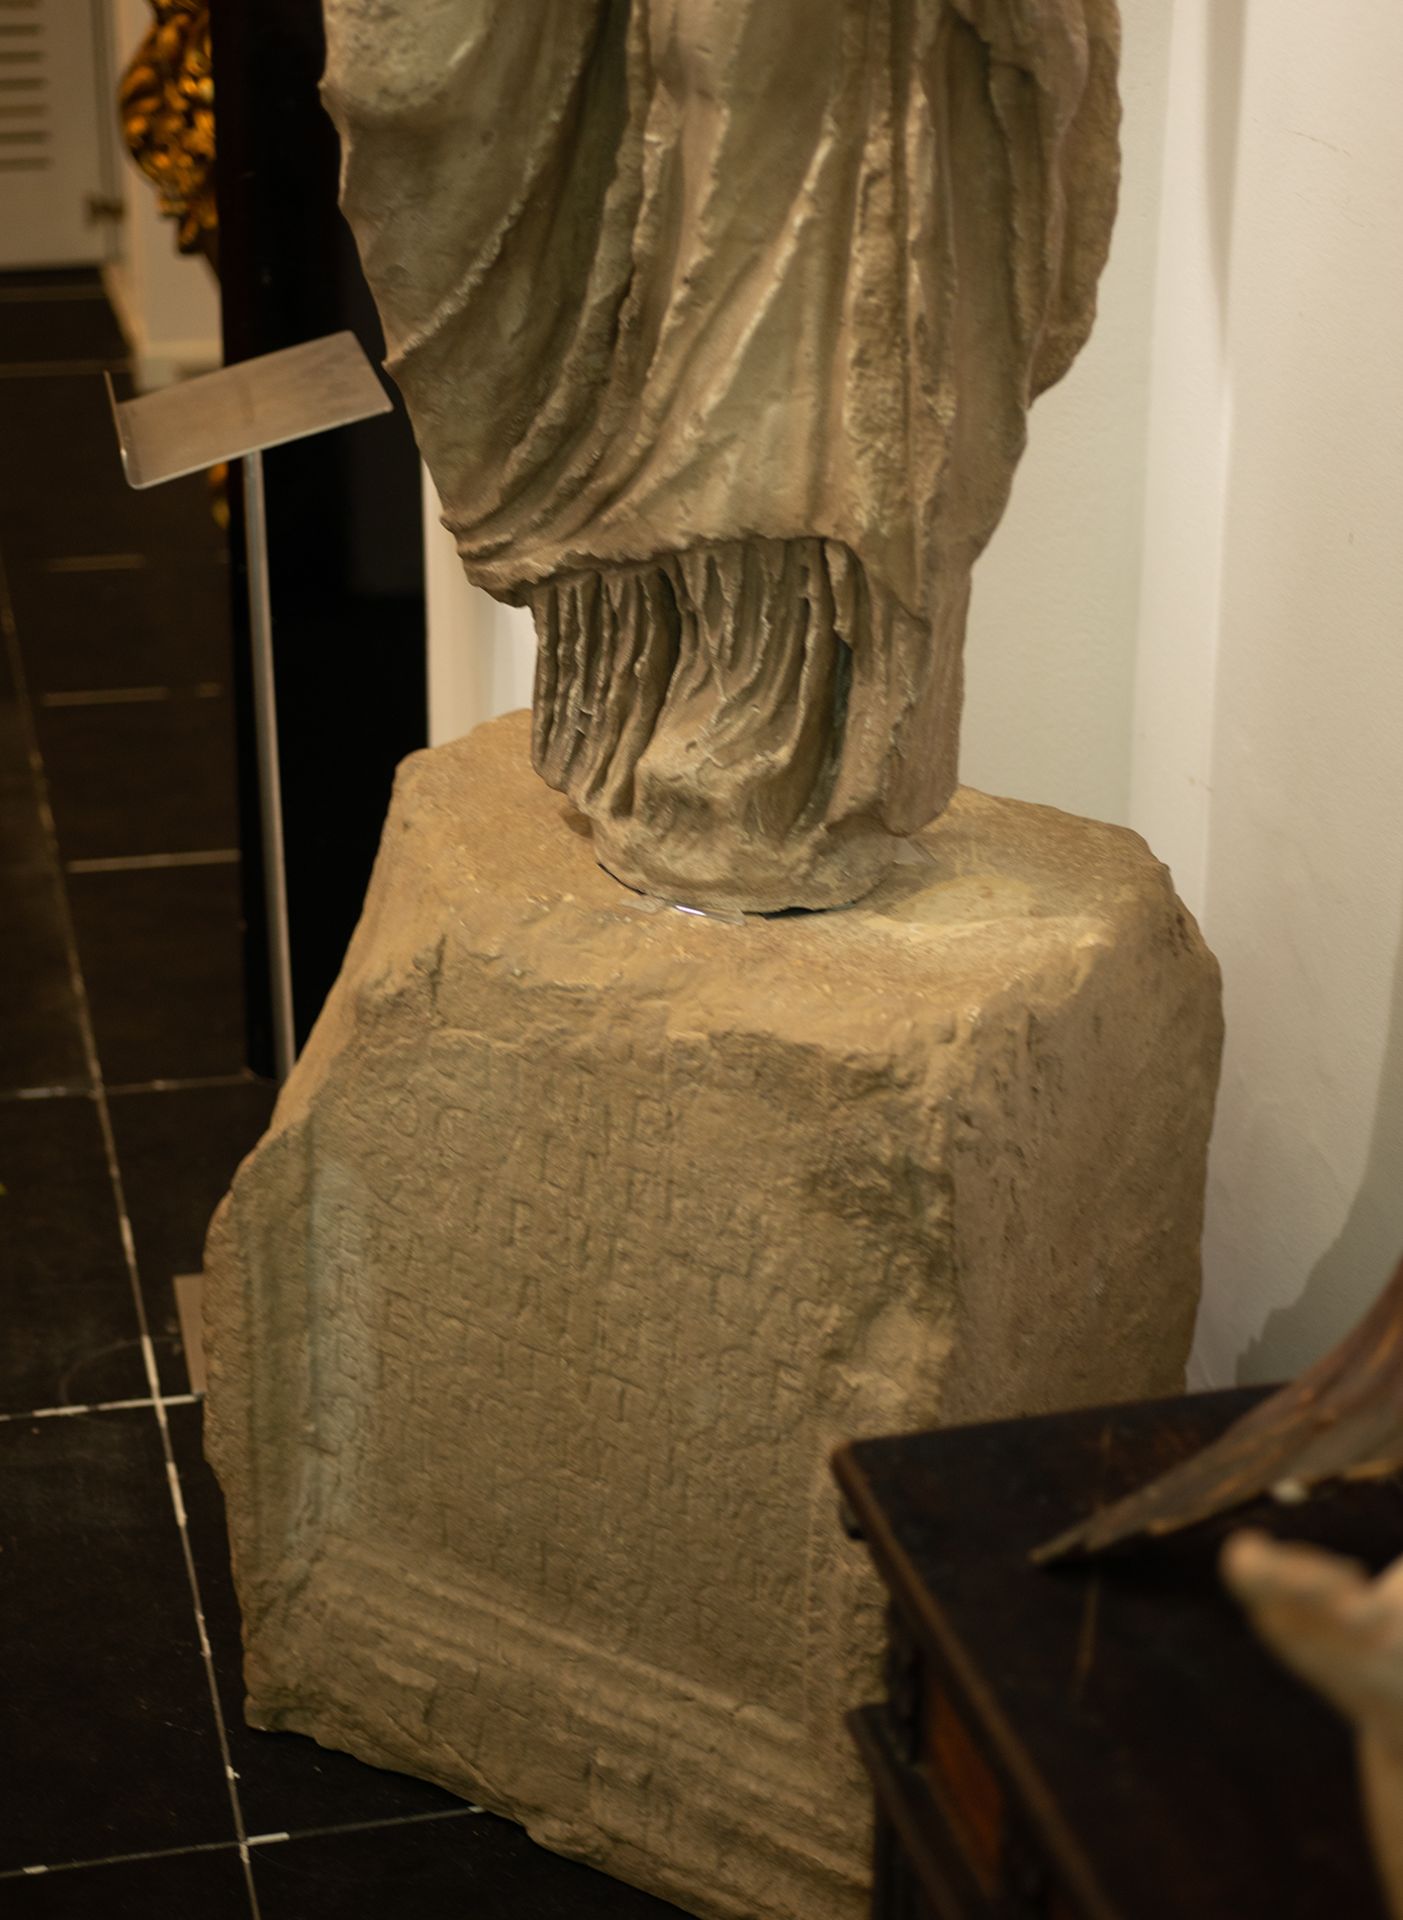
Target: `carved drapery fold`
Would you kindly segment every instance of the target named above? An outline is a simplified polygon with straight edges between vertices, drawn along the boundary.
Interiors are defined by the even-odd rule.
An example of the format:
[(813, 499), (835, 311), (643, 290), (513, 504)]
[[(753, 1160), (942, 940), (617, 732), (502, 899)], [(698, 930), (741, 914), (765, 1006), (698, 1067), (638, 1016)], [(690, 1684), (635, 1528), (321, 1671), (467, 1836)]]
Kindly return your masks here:
[[(431, 0), (428, 6), (328, 0), (327, 100), (347, 142), (343, 198), (385, 321), (391, 357), (470, 577), (500, 597), (546, 609), (543, 649), (585, 604), (570, 582), (597, 576), (617, 583), (596, 602), (607, 625), (567, 659), (608, 657), (630, 567), (678, 579), (697, 556), (747, 542), (763, 571), (784, 542), (835, 554), (884, 617), (845, 633), (852, 687), (867, 690), (859, 727), (830, 702), (826, 758), (842, 766), (817, 831), (831, 836), (827, 880), (806, 894), (816, 850), (795, 841), (793, 904), (852, 898), (872, 877), (863, 859), (847, 875), (837, 842), (868, 845), (930, 819), (950, 794), (969, 570), (1003, 512), (1033, 396), (1065, 371), (1089, 330), (1113, 215), (1117, 180), (1116, 17), (1112, 0)], [(777, 852), (761, 845), (754, 887), (745, 879), (747, 814), (723, 822), (714, 797), (745, 748), (734, 695), (718, 684), (659, 699), (651, 676), (666, 647), (655, 637), (627, 726), (610, 696), (608, 726), (634, 744), (635, 852), (660, 851), (637, 880), (683, 897), (718, 867), (717, 845), (687, 845), (687, 820), (719, 831), (737, 857), (731, 904), (760, 904)], [(702, 787), (651, 815), (642, 717), (651, 702), (658, 728), (688, 714), (689, 738), (658, 742), (654, 761), (690, 765)], [(556, 779), (555, 721), (536, 726), (538, 766)], [(795, 784), (783, 779), (760, 817), (790, 813)], [(762, 703), (755, 716), (757, 770), (775, 719)], [(560, 692), (565, 656), (542, 662), (541, 684)], [(863, 651), (898, 631), (897, 657), (878, 662)], [(810, 715), (788, 729), (810, 751)], [(616, 806), (629, 768), (605, 785)]]

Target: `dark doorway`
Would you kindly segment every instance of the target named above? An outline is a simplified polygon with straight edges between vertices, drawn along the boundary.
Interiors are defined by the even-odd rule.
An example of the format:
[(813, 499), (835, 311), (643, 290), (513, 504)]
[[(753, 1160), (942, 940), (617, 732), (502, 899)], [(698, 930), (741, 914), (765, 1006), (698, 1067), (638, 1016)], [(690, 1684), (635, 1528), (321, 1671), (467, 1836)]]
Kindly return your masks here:
[[(419, 461), (403, 406), (390, 415), (268, 453), (265, 468), (295, 1022), (300, 1047), (332, 983), (360, 910), (397, 762), (427, 740)], [(317, 95), (325, 48), (319, 0), (217, 0), (213, 9), (222, 307), (226, 361), (237, 361), (350, 327), (378, 365), (385, 346), (350, 234), (337, 208), (338, 140)], [(245, 643), (239, 685), (242, 815), (249, 945), (251, 1059), (263, 1071), (272, 1065), (254, 754)], [(234, 487), (232, 545), (237, 631), (248, 630), (241, 601), (242, 535)]]

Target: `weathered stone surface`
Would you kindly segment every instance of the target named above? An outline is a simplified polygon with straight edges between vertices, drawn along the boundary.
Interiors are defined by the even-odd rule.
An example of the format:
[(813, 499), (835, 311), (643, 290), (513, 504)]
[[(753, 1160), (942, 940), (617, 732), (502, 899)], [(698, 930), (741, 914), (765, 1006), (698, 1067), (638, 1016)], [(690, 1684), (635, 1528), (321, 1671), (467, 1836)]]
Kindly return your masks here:
[(326, 100), (344, 139), (343, 199), (384, 324), (390, 358), (470, 577), (500, 597), (531, 606), (539, 641), (533, 748), (538, 769), (594, 822), (605, 864), (628, 883), (703, 907), (826, 906), (858, 898), (954, 791), (970, 570), (1003, 513), (1033, 398), (1067, 371), (1091, 327), (1119, 184), (1115, 0), (509, 0), (327, 0)]
[(633, 896), (597, 868), (585, 826), (529, 772), (524, 714), (405, 763), (360, 929), (319, 1026), (212, 1231), (208, 1257), (209, 1447), (228, 1496), (252, 1717), (442, 1781), (524, 1821), (539, 1838), (708, 1914), (810, 1920), (860, 1911), (868, 1805), (839, 1716), (873, 1691), (878, 1625), (863, 1556), (840, 1536), (826, 1458), (855, 1434), (1177, 1389), (1196, 1305), (1203, 1170), (1220, 1039), (1217, 970), (1160, 867), (1131, 833), (965, 790), (864, 904), (841, 912), (727, 923)]

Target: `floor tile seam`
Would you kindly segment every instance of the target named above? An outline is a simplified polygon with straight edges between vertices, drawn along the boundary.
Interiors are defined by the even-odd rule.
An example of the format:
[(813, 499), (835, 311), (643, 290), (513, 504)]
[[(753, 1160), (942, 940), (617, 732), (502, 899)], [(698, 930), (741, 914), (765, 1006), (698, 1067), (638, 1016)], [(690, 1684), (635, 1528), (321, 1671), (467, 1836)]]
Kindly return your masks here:
[[(470, 1802), (463, 1806), (371, 1820), (269, 1832), (248, 1837), (244, 1844), (249, 1850), (311, 1839), (330, 1838), (465, 1818), (482, 1817), (487, 1810)], [(231, 1840), (190, 1843), (186, 1845), (0, 1869), (0, 1882), (120, 1865), (179, 1858), (197, 1854), (240, 1851), (240, 1842)]]
[[(42, 859), (29, 864), (42, 871), (58, 899), (60, 924), (65, 948), (64, 960), (72, 991), (76, 958), (71, 917), (57, 854), (57, 843), (12, 604), (4, 562), (0, 554), (0, 644), (8, 656), (32, 799), (44, 851)], [(8, 1102), (34, 1098), (71, 1097), (95, 1098), (94, 1057), (84, 1038), (83, 1047), (86, 1082), (54, 1083), (44, 1088), (9, 1088), (0, 1090), (0, 1101)], [(80, 1010), (78, 1022), (82, 1038), (83, 1020)]]
[(42, 823), (58, 878), (60, 913), (83, 1050), (93, 1088), (93, 1098), (114, 1202), (147, 1380), (164, 1459), (168, 1487), (178, 1531), (237, 1843), (242, 1861), (253, 1920), (260, 1920), (248, 1851), (246, 1827), (213, 1660), (198, 1573), (193, 1556), (183, 1496), (162, 1394), (120, 1167), (66, 882), (62, 872), (57, 837), (4, 561), (0, 553), (0, 635), (8, 649), (16, 700), (27, 745)]
[(270, 1082), (247, 1069), (239, 1072), (181, 1077), (156, 1078), (148, 1081), (116, 1083), (105, 1088), (108, 1098), (126, 1098), (138, 1095), (228, 1090), (244, 1087), (269, 1086)]
[[(236, 1073), (181, 1077), (158, 1078), (147, 1081), (105, 1084), (104, 1091), (108, 1099), (144, 1095), (232, 1089), (265, 1084), (258, 1075), (245, 1071)], [(0, 1104), (18, 1102), (70, 1098), (96, 1099), (96, 1089), (88, 1082), (70, 1081), (14, 1087), (0, 1087)]]
[(173, 691), (170, 684), (151, 683), (104, 688), (59, 689), (40, 692), (35, 696), (35, 707), (45, 712), (62, 712), (100, 706), (157, 704), (171, 700)]
[[(122, 1185), (80, 957), (42, 753), (34, 723), (32, 705), (5, 566), (0, 555), (0, 628), (10, 655), (12, 678), (50, 870), (55, 882), (66, 961), (89, 1084), (87, 1091), (97, 1110), (108, 1176), (111, 1183), (129, 1281), (136, 1281), (133, 1302), (140, 1339), (149, 1347), (149, 1326), (135, 1265), (135, 1250)], [(147, 1377), (153, 1396), (159, 1396), (159, 1384), (148, 1369)]]
[(170, 1848), (148, 1849), (95, 1857), (0, 1869), (0, 1883), (106, 1867), (172, 1859), (207, 1853), (237, 1852), (239, 1844), (235, 1839), (217, 1841), (197, 1842)]
[(96, 553), (55, 555), (46, 556), (39, 565), (45, 574), (69, 576), (103, 572), (136, 572), (149, 570), (151, 557), (144, 551), (128, 549), (111, 549)]
[[(139, 1397), (92, 1403), (65, 1403), (43, 1408), (15, 1411), (0, 1411), (0, 1424), (12, 1424), (30, 1421), (68, 1418), (89, 1414), (100, 1414), (121, 1411), (153, 1410), (155, 1402), (149, 1397)], [(192, 1393), (163, 1395), (163, 1404), (167, 1407), (197, 1404), (202, 1396)]]
[(78, 857), (64, 861), (64, 873), (77, 877), (162, 871), (188, 868), (238, 865), (242, 855), (237, 847), (142, 854)]
[(0, 1088), (0, 1104), (10, 1104), (31, 1101), (72, 1098), (93, 1099), (96, 1091), (85, 1082), (73, 1082), (23, 1087)]
[(198, 681), (71, 689), (53, 689), (38, 694), (36, 705), (46, 712), (81, 712), (97, 708), (169, 704), (177, 705), (186, 699), (207, 701), (223, 697), (228, 689), (220, 680), (203, 679)]
[(167, 1481), (178, 1530), (202, 1658), (204, 1663), (212, 1713), (216, 1729), (250, 1913), (250, 1920), (261, 1920), (260, 1907), (252, 1869), (250, 1845), (215, 1668), (199, 1577), (195, 1562), (178, 1466), (175, 1460), (165, 1402), (161, 1396), (149, 1334), (142, 1338), (150, 1377), (155, 1384), (153, 1409), (165, 1455)]
[[(25, 863), (25, 869), (42, 875), (59, 899), (59, 916), (65, 944), (65, 963), (72, 988), (74, 961), (71, 920), (57, 860), (57, 846), (15, 620), (2, 556), (0, 556), (0, 646), (9, 656), (31, 798), (43, 850), (42, 857)], [(0, 1104), (30, 1099), (69, 1097), (94, 1098), (92, 1055), (83, 1047), (87, 1081), (59, 1082), (45, 1086), (0, 1088)]]
[(378, 1832), (390, 1829), (463, 1819), (485, 1817), (487, 1810), (470, 1802), (461, 1806), (412, 1814), (310, 1827), (302, 1827), (249, 1836), (248, 1845), (254, 1849), (279, 1844), (294, 1844), (305, 1840), (332, 1838)]

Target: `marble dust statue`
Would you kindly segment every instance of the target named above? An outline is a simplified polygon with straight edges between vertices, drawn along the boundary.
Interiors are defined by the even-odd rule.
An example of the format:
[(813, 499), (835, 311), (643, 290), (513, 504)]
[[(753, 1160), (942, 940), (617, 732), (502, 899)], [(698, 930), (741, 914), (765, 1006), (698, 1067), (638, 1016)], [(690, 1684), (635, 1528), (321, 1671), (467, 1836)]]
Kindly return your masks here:
[[(1198, 1293), (1204, 1169), (1221, 1037), (1218, 971), (1163, 868), (1129, 831), (953, 788), (969, 569), (1003, 509), (1033, 395), (1067, 368), (1088, 329), (1116, 193), (1115, 9), (1100, 0), (327, 0), (327, 99), (345, 139), (345, 199), (424, 453), (473, 580), (532, 609), (541, 643), (534, 716), (506, 715), (401, 767), (359, 928), (267, 1131), (215, 1217), (206, 1250), (207, 1447), (225, 1493), (244, 1634), (247, 1717), (440, 1782), (568, 1853), (711, 1920), (853, 1920), (869, 1906), (871, 1794), (843, 1717), (879, 1685), (880, 1603), (868, 1561), (838, 1529), (828, 1456), (851, 1436), (1168, 1392), (1181, 1386)], [(646, 894), (718, 909), (854, 904), (820, 915), (675, 913)]]
[(343, 201), (385, 324), (390, 356), (470, 578), (500, 598), (531, 607), (539, 642), (532, 748), (536, 769), (589, 817), (600, 862), (630, 886), (704, 907), (763, 909), (843, 904), (869, 891), (906, 835), (939, 814), (956, 785), (962, 649), (972, 566), (1003, 512), (1033, 398), (1066, 371), (1089, 332), (1117, 196), (1117, 20), (1113, 0), (387, 0), (327, 0), (326, 100), (345, 144)]

